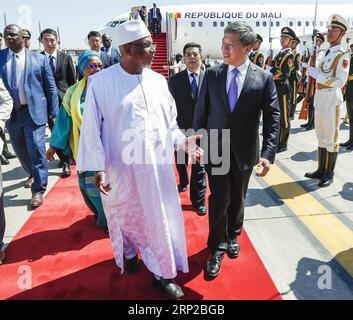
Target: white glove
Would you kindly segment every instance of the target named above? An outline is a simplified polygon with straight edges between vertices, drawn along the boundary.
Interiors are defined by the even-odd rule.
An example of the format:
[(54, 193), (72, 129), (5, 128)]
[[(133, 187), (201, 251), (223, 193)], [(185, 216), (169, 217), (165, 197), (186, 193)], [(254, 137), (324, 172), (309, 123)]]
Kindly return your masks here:
[(310, 50), (310, 54), (313, 54), (314, 51), (317, 51), (318, 47), (319, 46), (313, 45), (315, 46), (312, 46)]
[(306, 68), (306, 69), (310, 67), (311, 66), (307, 63), (303, 62), (302, 64), (302, 68)]
[(313, 67), (309, 67), (307, 70), (307, 75), (315, 79), (316, 79), (319, 73), (319, 70)]

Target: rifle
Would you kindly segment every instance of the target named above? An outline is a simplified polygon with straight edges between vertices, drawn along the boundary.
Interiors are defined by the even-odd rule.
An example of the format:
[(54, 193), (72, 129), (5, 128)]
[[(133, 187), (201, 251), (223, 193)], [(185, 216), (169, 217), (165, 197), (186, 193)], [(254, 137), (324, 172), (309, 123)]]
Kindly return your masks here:
[[(307, 120), (308, 116), (308, 112), (310, 103), (311, 102), (314, 95), (315, 85), (315, 79), (309, 76), (309, 80), (307, 85), (307, 89), (304, 101), (299, 115), (299, 119), (302, 120)], [(310, 60), (310, 66), (315, 68), (316, 67), (317, 53), (318, 47), (316, 46), (317, 30), (314, 30), (313, 41), (315, 45)]]
[[(302, 67), (302, 72), (300, 81), (298, 87), (298, 94), (300, 95), (304, 95), (305, 93), (305, 88), (306, 72), (307, 68)], [(306, 50), (301, 59), (301, 64), (306, 63), (308, 63), (310, 59), (310, 54), (307, 54), (307, 50)]]

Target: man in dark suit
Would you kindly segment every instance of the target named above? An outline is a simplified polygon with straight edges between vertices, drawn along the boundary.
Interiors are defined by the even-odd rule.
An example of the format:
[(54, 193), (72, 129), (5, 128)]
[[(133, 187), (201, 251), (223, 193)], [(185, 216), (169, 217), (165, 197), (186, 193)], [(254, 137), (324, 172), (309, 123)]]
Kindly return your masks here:
[[(270, 169), (270, 164), (274, 162), (278, 140), (280, 113), (273, 76), (269, 72), (249, 62), (248, 55), (256, 40), (256, 36), (251, 27), (244, 22), (236, 22), (228, 25), (225, 30), (222, 47), (224, 59), (224, 64), (207, 69), (204, 78), (195, 111), (194, 122), (194, 130), (207, 129), (209, 147), (205, 159), (211, 194), (209, 200), (209, 218), (210, 228), (208, 244), (211, 253), (211, 257), (207, 263), (207, 277), (214, 278), (219, 274), (223, 257), (226, 251), (230, 259), (238, 257), (240, 249), (237, 239), (243, 228), (245, 199), (251, 174), (254, 167), (258, 168), (257, 176), (265, 176)], [(259, 128), (261, 113), (263, 117), (263, 142), (260, 160), (259, 147)]]
[[(65, 53), (61, 52), (57, 50), (58, 43), (57, 38), (57, 32), (52, 29), (44, 29), (40, 35), (40, 39), (45, 51), (40, 52), (47, 57), (49, 61), (50, 66), (53, 72), (54, 77), (57, 89), (59, 101), (59, 107), (60, 107), (64, 96), (68, 88), (76, 83), (76, 73), (74, 65), (71, 56)], [(57, 154), (60, 160), (59, 166), (62, 167), (62, 177), (65, 178), (71, 175), (70, 165), (70, 161), (69, 157), (62, 152), (58, 150)], [(49, 126), (52, 131), (54, 124), (49, 122)]]
[(24, 48), (24, 44), (22, 36), (22, 29), (16, 25), (10, 25), (5, 28), (4, 36), (8, 49), (0, 51), (0, 75), (14, 102), (14, 109), (7, 126), (14, 149), (25, 171), (33, 177), (33, 183), (31, 186), (32, 195), (31, 204), (34, 208), (41, 206), (43, 202), (43, 196), (47, 188), (48, 176), (48, 164), (46, 158), (46, 139), (45, 134), (46, 124), (50, 118), (54, 123), (58, 112), (58, 95), (53, 75), (47, 58), (42, 55)]
[(102, 46), (102, 37), (100, 33), (96, 31), (91, 31), (88, 35), (88, 43), (92, 51), (96, 51), (99, 55), (105, 69), (115, 64), (112, 56), (106, 53), (101, 50)]
[[(176, 74), (169, 79), (169, 89), (176, 102), (177, 110), (178, 114), (177, 121), (180, 129), (187, 130), (192, 129), (193, 125), (194, 110), (197, 99), (199, 89), (202, 84), (204, 73), (201, 69), (202, 59), (202, 50), (200, 45), (195, 43), (189, 43), (185, 45), (183, 52), (184, 54), (184, 59), (187, 69), (181, 72)], [(192, 165), (190, 196), (193, 206), (199, 215), (205, 215), (207, 212), (205, 204), (205, 198), (207, 186), (206, 175), (204, 164), (197, 163)], [(187, 170), (188, 160), (188, 156), (182, 150), (177, 153), (177, 167), (180, 183), (178, 187), (179, 192), (186, 192), (189, 184), (189, 178)]]
[(101, 48), (101, 52), (105, 53), (112, 58), (113, 65), (114, 64), (118, 64), (120, 61), (120, 54), (118, 49), (112, 46), (112, 38), (107, 34), (103, 34), (102, 37), (103, 47)]
[(150, 32), (154, 34), (154, 36), (159, 35), (161, 31), (161, 27), (162, 17), (160, 10), (156, 5), (156, 3), (153, 3), (153, 8), (150, 9), (148, 14), (148, 18), (150, 30)]

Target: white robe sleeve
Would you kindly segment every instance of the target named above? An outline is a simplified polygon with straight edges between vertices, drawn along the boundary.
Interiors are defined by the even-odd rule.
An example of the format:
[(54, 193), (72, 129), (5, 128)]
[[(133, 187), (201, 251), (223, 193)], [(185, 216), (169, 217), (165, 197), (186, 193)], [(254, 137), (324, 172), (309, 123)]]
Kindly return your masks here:
[(169, 93), (170, 106), (171, 122), (172, 137), (175, 148), (178, 151), (184, 148), (185, 144), (186, 136), (180, 129), (177, 123), (177, 110), (175, 101), (171, 94)]
[(99, 104), (96, 99), (94, 82), (89, 79), (86, 97), (84, 112), (80, 135), (80, 139), (77, 162), (77, 169), (79, 172), (92, 171), (105, 171), (105, 153), (102, 141), (102, 131), (103, 117), (100, 111)]

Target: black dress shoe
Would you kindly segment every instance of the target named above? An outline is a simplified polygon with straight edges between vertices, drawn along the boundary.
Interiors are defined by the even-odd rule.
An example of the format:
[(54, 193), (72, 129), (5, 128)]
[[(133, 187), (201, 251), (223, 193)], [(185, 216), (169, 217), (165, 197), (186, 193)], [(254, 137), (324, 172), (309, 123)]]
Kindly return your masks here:
[(24, 188), (28, 189), (31, 188), (32, 185), (34, 181), (34, 179), (31, 175), (24, 184)]
[(187, 192), (188, 188), (188, 186), (178, 185), (178, 189), (179, 193), (182, 193)]
[(12, 153), (8, 151), (3, 150), (5, 151), (3, 151), (3, 156), (8, 159), (12, 159), (17, 158), (16, 154)]
[(63, 163), (62, 170), (62, 172), (61, 177), (63, 178), (67, 178), (71, 176), (71, 172), (70, 167), (67, 163)]
[(2, 154), (0, 157), (1, 159), (1, 164), (4, 165), (9, 165), (10, 163), (8, 159)]
[(281, 147), (277, 149), (277, 153), (287, 152), (285, 151), (287, 151), (287, 147)]
[(207, 210), (206, 206), (197, 206), (195, 207), (194, 205), (194, 208), (199, 216), (203, 216), (207, 214)]
[(240, 250), (240, 246), (237, 240), (238, 239), (233, 239), (235, 240), (230, 240), (228, 244), (227, 254), (230, 259), (236, 259), (239, 255)]
[(125, 259), (125, 268), (129, 274), (135, 274), (139, 272), (139, 262), (138, 255), (135, 256), (135, 257), (129, 260)]
[(153, 279), (154, 286), (162, 289), (165, 291), (169, 299), (179, 299), (183, 297), (185, 295), (184, 294), (180, 286), (175, 283), (174, 280), (170, 279), (166, 279), (160, 278), (162, 279), (158, 280), (154, 277), (153, 276), (154, 281)]
[(213, 278), (217, 277), (221, 270), (221, 264), (224, 256), (224, 252), (222, 251), (216, 251), (210, 258), (206, 266), (206, 275), (211, 278)]

